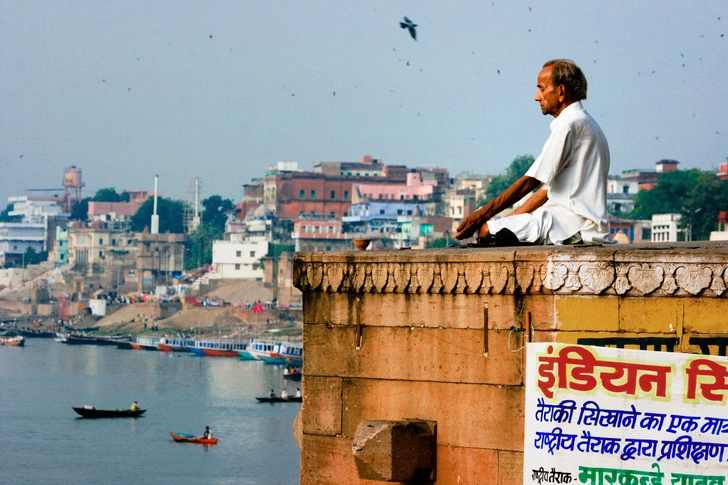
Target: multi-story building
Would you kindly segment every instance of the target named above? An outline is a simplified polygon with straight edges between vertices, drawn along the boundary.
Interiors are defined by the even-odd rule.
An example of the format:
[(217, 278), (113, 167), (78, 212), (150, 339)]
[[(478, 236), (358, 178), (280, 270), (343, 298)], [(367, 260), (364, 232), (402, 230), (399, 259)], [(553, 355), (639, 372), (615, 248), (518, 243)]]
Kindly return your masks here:
[(44, 237), (43, 250), (52, 250), (55, 243), (56, 227), (66, 227), (70, 218), (70, 214), (65, 212), (63, 207), (62, 200), (54, 197), (40, 196), (21, 196), (17, 197), (11, 197), (7, 200), (13, 205), (13, 210), (7, 215), (19, 218), (18, 222), (26, 224), (42, 224), (44, 227)]
[(54, 262), (55, 267), (60, 267), (69, 263), (69, 226), (64, 227), (58, 226), (56, 228), (56, 234), (54, 246), (52, 251), (49, 251), (49, 261)]
[[(306, 172), (299, 170), (295, 162), (279, 162), (277, 166), (267, 172), (264, 181), (264, 203), (270, 207), (277, 218), (297, 219), (304, 215), (322, 215), (337, 219), (349, 215), (355, 184), (406, 184), (408, 171), (407, 166), (395, 165), (384, 165), (381, 161), (368, 156), (363, 156), (360, 162), (313, 162), (313, 172)], [(414, 172), (422, 174), (422, 180), (432, 176), (437, 182), (438, 187), (449, 187), (449, 178), (446, 170), (434, 168), (417, 168)]]
[(353, 250), (352, 236), (344, 232), (341, 220), (320, 220), (308, 218), (294, 222), (294, 230), (292, 236), (296, 252), (312, 252), (335, 251)]
[[(138, 249), (138, 235), (111, 223), (100, 221), (94, 221), (88, 224), (77, 220), (71, 226), (67, 234), (68, 244), (68, 263), (72, 268), (89, 276), (103, 276), (105, 281), (113, 288), (117, 288), (128, 280), (130, 271), (134, 274)], [(59, 255), (55, 257), (57, 264)]]
[(385, 183), (372, 184), (366, 183), (356, 183), (353, 187), (353, 192), (352, 203), (357, 204), (372, 201), (429, 201), (434, 199), (438, 182), (435, 177), (430, 174), (431, 176), (423, 180), (423, 174), (417, 172), (413, 170), (405, 175), (407, 176), (405, 184)]
[(373, 202), (351, 205), (351, 215), (343, 217), (342, 221), (346, 230), (351, 233), (353, 237), (375, 237), (393, 239), (398, 239), (397, 235), (399, 230), (398, 217), (403, 216), (411, 216), (417, 212), (424, 213), (424, 202), (402, 201), (400, 202)]
[(45, 250), (46, 232), (46, 225), (42, 223), (18, 223), (0, 222), (0, 267), (9, 263), (16, 264), (22, 264), (24, 255), (28, 248), (32, 248), (37, 253)]
[(213, 241), (212, 262), (213, 270), (208, 275), (210, 279), (264, 279), (264, 267), (261, 259), (269, 254), (270, 243), (265, 240), (250, 241), (244, 239), (242, 234), (228, 234), (230, 240)]
[(138, 233), (138, 249), (136, 255), (136, 267), (137, 287), (139, 292), (153, 290), (160, 286), (168, 286), (174, 283), (174, 278), (180, 275), (184, 270), (184, 245), (187, 239), (186, 234), (151, 234), (146, 228), (142, 233)]
[(684, 231), (680, 226), (681, 214), (656, 214), (652, 216), (651, 241), (654, 242), (676, 242), (680, 240), (685, 240)]

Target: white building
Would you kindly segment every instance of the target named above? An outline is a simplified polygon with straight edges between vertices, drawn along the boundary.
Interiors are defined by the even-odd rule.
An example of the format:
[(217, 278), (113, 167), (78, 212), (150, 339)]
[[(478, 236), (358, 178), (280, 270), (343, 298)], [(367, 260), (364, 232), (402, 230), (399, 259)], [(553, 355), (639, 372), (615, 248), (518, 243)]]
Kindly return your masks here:
[(9, 203), (13, 204), (13, 210), (8, 213), (9, 216), (18, 216), (22, 218), (21, 222), (37, 224), (41, 223), (45, 224), (48, 218), (60, 217), (64, 215), (68, 217), (64, 212), (60, 201), (56, 200), (42, 200), (30, 199), (27, 196), (9, 197), (8, 199)]
[(652, 219), (651, 242), (678, 242), (678, 235), (683, 233), (685, 231), (680, 228), (680, 224), (681, 214), (653, 214)]
[(212, 279), (264, 279), (264, 272), (262, 258), (268, 255), (269, 249), (269, 242), (263, 240), (255, 241), (246, 241), (241, 234), (230, 234), (230, 240), (218, 241), (213, 241), (213, 272), (208, 276)]
[(30, 224), (32, 223), (6, 223), (0, 223), (0, 266), (11, 260), (20, 264), (24, 254), (28, 247), (32, 247), (35, 252), (38, 253), (44, 250), (46, 237), (45, 233), (46, 227), (44, 223)]

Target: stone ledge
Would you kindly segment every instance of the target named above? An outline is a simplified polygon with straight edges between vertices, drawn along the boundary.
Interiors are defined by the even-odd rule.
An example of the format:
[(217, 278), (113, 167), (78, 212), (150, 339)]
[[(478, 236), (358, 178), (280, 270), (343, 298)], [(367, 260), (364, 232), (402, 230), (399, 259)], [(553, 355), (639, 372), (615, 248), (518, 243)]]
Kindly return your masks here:
[(621, 245), (601, 247), (547, 246), (492, 249), (436, 249), (430, 250), (297, 253), (294, 260), (294, 286), (304, 291), (343, 293), (458, 294), (553, 294), (681, 297), (687, 296), (720, 297), (728, 293), (728, 243), (716, 242), (693, 243)]

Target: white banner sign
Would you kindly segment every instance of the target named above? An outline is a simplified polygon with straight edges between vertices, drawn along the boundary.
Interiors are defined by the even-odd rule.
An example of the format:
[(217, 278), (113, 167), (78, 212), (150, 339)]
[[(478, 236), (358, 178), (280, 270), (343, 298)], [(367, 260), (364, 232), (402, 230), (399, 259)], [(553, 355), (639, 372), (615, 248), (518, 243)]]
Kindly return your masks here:
[(724, 485), (728, 472), (728, 358), (676, 353), (629, 350), (556, 343), (529, 343), (527, 350), (524, 462), (524, 484), (563, 483), (598, 485)]

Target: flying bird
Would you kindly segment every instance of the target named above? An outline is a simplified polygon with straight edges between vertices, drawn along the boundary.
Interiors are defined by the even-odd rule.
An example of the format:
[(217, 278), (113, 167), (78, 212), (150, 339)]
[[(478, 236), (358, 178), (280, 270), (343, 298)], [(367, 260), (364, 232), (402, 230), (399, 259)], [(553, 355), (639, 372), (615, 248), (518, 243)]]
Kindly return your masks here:
[(412, 38), (416, 41), (416, 32), (415, 28), (417, 27), (417, 24), (415, 24), (409, 19), (405, 15), (404, 20), (404, 22), (400, 22), (400, 27), (403, 29), (408, 29), (409, 32)]

